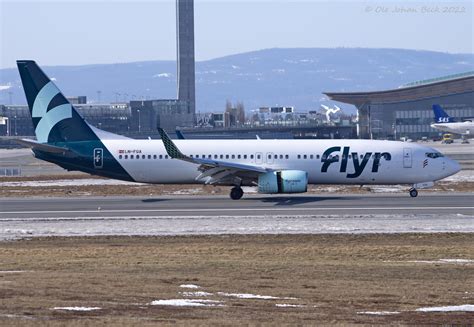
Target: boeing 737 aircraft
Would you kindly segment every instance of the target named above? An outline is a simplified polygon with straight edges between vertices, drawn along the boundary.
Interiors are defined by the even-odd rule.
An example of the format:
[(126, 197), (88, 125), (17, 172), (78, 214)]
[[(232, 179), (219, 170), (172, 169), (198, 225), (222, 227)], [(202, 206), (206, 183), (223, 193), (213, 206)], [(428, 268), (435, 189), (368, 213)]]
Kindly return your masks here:
[(435, 123), (431, 124), (431, 127), (440, 130), (444, 132), (448, 132), (456, 134), (460, 134), (466, 136), (470, 136), (474, 135), (474, 121), (455, 122), (454, 118), (450, 117), (442, 108), (440, 105), (433, 105), (433, 110), (435, 117)]
[(135, 140), (101, 130), (90, 125), (84, 121), (55, 85), (43, 72), (34, 61), (22, 61), (17, 63), (32, 118), (37, 140), (22, 139), (21, 143), (30, 147), (37, 158), (54, 163), (68, 170), (77, 170), (96, 175), (128, 181), (145, 183), (214, 184), (234, 186), (230, 194), (231, 199), (240, 199), (243, 195), (242, 186), (257, 186), (260, 193), (306, 193), (308, 184), (411, 184), (410, 196), (417, 197), (417, 188), (432, 187), (436, 181), (456, 173), (460, 170), (460, 166), (434, 149), (416, 144), (391, 141), (351, 140), (182, 140), (172, 141), (163, 130), (159, 129), (161, 140)]

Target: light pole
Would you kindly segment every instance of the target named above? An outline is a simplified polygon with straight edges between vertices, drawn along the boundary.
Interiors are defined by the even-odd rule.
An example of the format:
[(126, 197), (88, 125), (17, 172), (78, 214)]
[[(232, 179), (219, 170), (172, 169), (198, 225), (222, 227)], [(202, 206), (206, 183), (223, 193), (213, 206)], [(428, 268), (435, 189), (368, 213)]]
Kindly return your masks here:
[(17, 117), (15, 114), (14, 119), (15, 132), (15, 136), (17, 136)]
[(141, 124), (140, 115), (140, 111), (141, 110), (137, 109), (138, 117), (138, 130), (140, 134), (141, 131)]

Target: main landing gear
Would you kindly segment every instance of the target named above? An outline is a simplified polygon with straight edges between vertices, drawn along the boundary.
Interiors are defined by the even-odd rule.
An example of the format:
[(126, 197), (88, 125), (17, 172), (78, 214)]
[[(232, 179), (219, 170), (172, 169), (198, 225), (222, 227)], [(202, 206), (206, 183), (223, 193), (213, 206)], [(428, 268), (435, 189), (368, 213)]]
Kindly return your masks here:
[(411, 188), (409, 191), (410, 196), (414, 198), (418, 196), (418, 192), (415, 188)]
[(230, 198), (234, 200), (238, 200), (241, 199), (244, 193), (241, 187), (240, 186), (236, 186), (232, 188), (230, 194)]

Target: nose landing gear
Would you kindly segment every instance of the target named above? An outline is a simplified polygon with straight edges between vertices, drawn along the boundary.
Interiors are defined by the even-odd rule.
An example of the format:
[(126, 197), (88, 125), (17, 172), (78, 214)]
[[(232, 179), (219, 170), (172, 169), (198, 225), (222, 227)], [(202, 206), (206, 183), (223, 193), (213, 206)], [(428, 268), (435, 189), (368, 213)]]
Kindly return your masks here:
[(230, 194), (230, 198), (234, 200), (238, 200), (241, 199), (244, 193), (241, 187), (240, 186), (236, 186), (232, 188)]
[(409, 191), (410, 196), (414, 198), (418, 196), (418, 192), (415, 188), (411, 188)]

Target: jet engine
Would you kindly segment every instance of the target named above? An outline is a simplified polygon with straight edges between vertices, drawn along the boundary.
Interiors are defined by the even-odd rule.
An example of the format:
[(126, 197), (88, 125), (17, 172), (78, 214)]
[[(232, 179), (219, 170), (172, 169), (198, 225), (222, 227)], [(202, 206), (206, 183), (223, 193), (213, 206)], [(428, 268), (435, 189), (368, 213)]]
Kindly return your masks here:
[(274, 171), (266, 173), (259, 175), (258, 180), (258, 189), (259, 193), (302, 193), (307, 191), (308, 177), (308, 173), (304, 171), (296, 170), (284, 170), (282, 171)]

